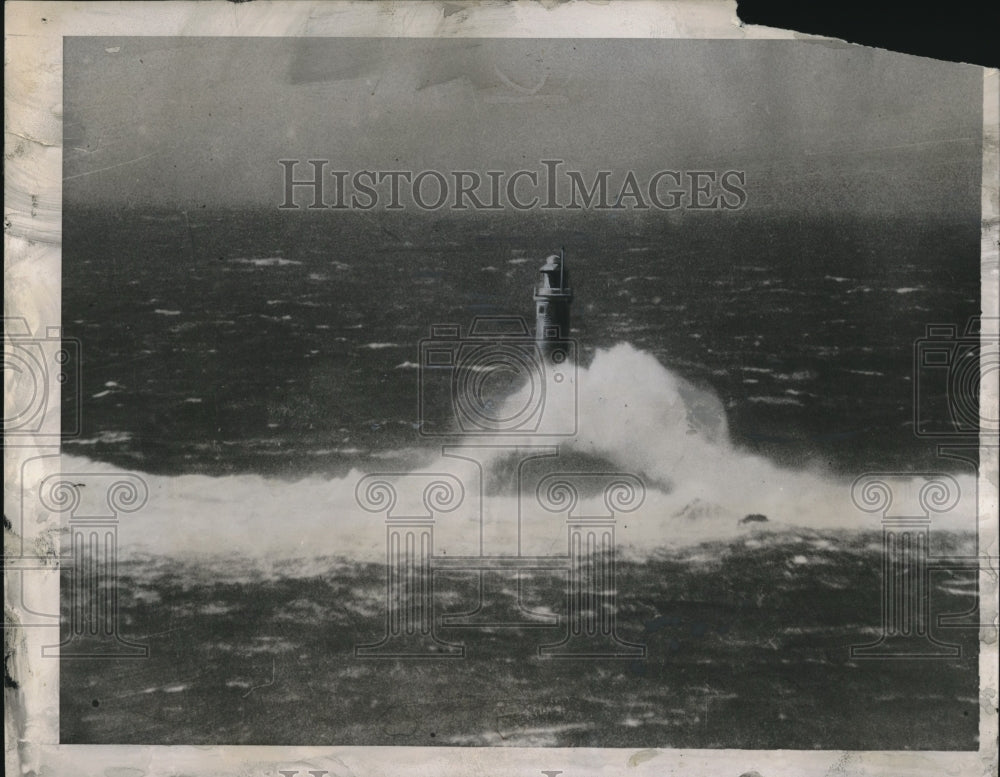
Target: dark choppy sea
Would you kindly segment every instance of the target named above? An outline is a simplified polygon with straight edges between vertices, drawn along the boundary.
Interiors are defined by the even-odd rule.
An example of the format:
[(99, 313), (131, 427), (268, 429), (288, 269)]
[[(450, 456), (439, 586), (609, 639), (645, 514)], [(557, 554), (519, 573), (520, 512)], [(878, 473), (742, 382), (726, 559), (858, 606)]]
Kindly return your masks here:
[[(605, 215), (481, 219), (263, 211), (92, 210), (76, 207), (65, 212), (63, 264), (63, 319), (66, 333), (82, 340), (82, 435), (66, 442), (68, 452), (157, 473), (257, 473), (288, 476), (340, 472), (376, 453), (418, 445), (418, 343), (436, 322), (467, 324), (477, 315), (532, 315), (531, 287), (544, 255), (564, 245), (575, 288), (572, 329), (585, 365), (596, 350), (627, 342), (722, 399), (733, 443), (786, 464), (813, 460), (842, 473), (875, 468), (942, 466), (931, 444), (913, 435), (913, 347), (928, 323), (963, 323), (979, 312), (979, 236), (977, 224), (908, 220), (758, 217), (711, 214), (645, 221)], [(942, 381), (928, 375), (923, 402), (941, 412)]]
[[(603, 215), (485, 219), (229, 211), (100, 210), (72, 207), (64, 215), (63, 324), (82, 343), (82, 435), (66, 441), (67, 466), (82, 480), (112, 467), (145, 473), (151, 501), (122, 524), (118, 590), (120, 633), (151, 648), (148, 660), (62, 660), (60, 739), (78, 743), (433, 745), (879, 749), (975, 749), (978, 735), (977, 630), (955, 628), (940, 637), (962, 651), (948, 660), (852, 661), (849, 648), (879, 636), (882, 556), (877, 517), (862, 523), (847, 498), (851, 477), (867, 470), (960, 470), (914, 434), (914, 380), (927, 381), (918, 411), (942, 417), (942, 375), (914, 376), (913, 346), (930, 322), (962, 325), (979, 310), (979, 231), (974, 222), (699, 215), (647, 221)], [(650, 477), (644, 511), (621, 523), (615, 609), (620, 637), (648, 648), (644, 660), (544, 661), (536, 648), (558, 639), (559, 628), (446, 628), (441, 634), (469, 649), (462, 661), (356, 660), (353, 647), (379, 639), (385, 627), (383, 523), (357, 509), (354, 486), (363, 471), (406, 471), (433, 458), (433, 446), (421, 439), (417, 397), (419, 342), (436, 322), (466, 325), (477, 315), (531, 315), (533, 277), (544, 255), (564, 245), (575, 291), (573, 323), (587, 408), (573, 462), (598, 454), (610, 465)], [(553, 568), (502, 581), (494, 612), (513, 616), (518, 595), (537, 612), (561, 613), (565, 573)], [(932, 576), (931, 616), (960, 613), (975, 622), (975, 574), (955, 570)], [(444, 571), (434, 577), (441, 614), (468, 611), (476, 603), (476, 576)], [(723, 419), (713, 433), (688, 426), (683, 406), (695, 396)], [(935, 531), (935, 553), (973, 555), (973, 533)], [(493, 528), (516, 511), (500, 482)], [(553, 555), (566, 532), (560, 522), (543, 528)], [(460, 522), (449, 540), (459, 546), (476, 527)], [(742, 514), (767, 512), (771, 520), (744, 525)], [(64, 576), (64, 610), (74, 601)], [(677, 377), (697, 388), (679, 393)]]
[[(263, 575), (252, 564), (206, 565), (146, 557), (123, 565), (119, 584), (122, 636), (149, 647), (149, 659), (62, 659), (60, 739), (63, 743), (632, 747), (889, 750), (975, 750), (979, 731), (978, 629), (939, 630), (940, 641), (960, 646), (960, 656), (934, 659), (854, 659), (849, 648), (878, 639), (880, 546), (878, 535), (805, 532), (777, 535), (758, 530), (737, 543), (711, 543), (618, 566), (617, 632), (622, 639), (646, 646), (646, 659), (555, 660), (538, 656), (538, 647), (560, 641), (561, 628), (440, 628), (443, 641), (466, 646), (465, 659), (356, 659), (353, 648), (384, 636), (384, 571), (376, 564), (349, 564), (329, 556), (306, 575), (296, 563), (284, 564), (279, 575)], [(933, 616), (966, 611), (975, 591), (974, 573), (935, 574)], [(522, 600), (533, 608), (561, 612), (562, 583), (556, 571), (536, 573), (521, 581)], [(434, 585), (445, 612), (463, 612), (477, 598), (474, 576), (436, 575)], [(516, 587), (508, 580), (494, 612), (518, 620)], [(966, 542), (948, 542), (949, 551), (961, 550)]]

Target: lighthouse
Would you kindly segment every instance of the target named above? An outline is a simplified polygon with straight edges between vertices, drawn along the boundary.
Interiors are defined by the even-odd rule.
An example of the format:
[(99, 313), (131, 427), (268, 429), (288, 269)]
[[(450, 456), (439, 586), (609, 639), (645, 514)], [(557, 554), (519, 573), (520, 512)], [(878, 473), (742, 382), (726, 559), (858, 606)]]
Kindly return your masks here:
[(547, 257), (545, 264), (539, 269), (539, 278), (534, 295), (536, 306), (536, 341), (542, 349), (549, 353), (559, 349), (556, 343), (569, 339), (570, 325), (569, 311), (573, 296), (568, 273), (565, 267), (564, 252)]

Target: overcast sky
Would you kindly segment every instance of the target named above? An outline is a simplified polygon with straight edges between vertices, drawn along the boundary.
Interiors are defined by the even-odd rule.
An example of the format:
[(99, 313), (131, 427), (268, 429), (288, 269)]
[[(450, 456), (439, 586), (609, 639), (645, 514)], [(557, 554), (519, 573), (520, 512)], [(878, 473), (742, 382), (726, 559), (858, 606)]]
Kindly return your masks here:
[(66, 201), (197, 206), (278, 205), (282, 191), (280, 159), (330, 159), (332, 168), (385, 170), (538, 169), (540, 159), (562, 158), (570, 169), (634, 170), (640, 175), (663, 169), (746, 169), (751, 207), (832, 211), (927, 213), (978, 208), (982, 90), (981, 69), (846, 45), (788, 41), (503, 40), (155, 38), (65, 38), (65, 117), (64, 196)]

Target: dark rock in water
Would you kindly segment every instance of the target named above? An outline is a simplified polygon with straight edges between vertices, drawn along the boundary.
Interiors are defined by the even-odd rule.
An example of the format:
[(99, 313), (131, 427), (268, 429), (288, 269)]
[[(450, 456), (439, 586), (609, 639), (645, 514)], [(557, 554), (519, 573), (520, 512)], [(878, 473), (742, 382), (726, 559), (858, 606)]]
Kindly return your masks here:
[[(768, 522), (768, 518), (762, 514), (756, 513), (747, 515), (738, 523), (742, 524), (755, 523), (760, 522), (758, 523)], [(753, 777), (753, 773), (748, 773), (749, 777)], [(747, 777), (745, 775), (740, 777)]]
[[(757, 771), (744, 772), (740, 777), (762, 777), (762, 775)], [(747, 518), (755, 517), (762, 518), (766, 521), (766, 517), (756, 514), (753, 516), (748, 516)], [(745, 522), (748, 519), (744, 519)]]

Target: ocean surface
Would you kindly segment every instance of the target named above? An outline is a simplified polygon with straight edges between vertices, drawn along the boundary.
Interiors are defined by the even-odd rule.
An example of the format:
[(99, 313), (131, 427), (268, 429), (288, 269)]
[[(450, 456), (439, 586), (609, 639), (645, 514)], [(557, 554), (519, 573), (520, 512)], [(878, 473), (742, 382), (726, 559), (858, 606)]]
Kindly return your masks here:
[[(366, 459), (421, 445), (417, 396), (419, 344), (439, 322), (469, 326), (475, 316), (523, 316), (533, 326), (532, 285), (544, 257), (564, 246), (575, 292), (571, 322), (582, 366), (598, 351), (625, 342), (720, 399), (734, 445), (785, 464), (818, 463), (836, 472), (942, 466), (932, 443), (914, 436), (913, 348), (929, 323), (964, 324), (979, 312), (979, 232), (977, 222), (817, 218), (715, 214), (653, 219), (601, 214), (479, 218), (265, 211), (92, 210), (74, 206), (64, 218), (63, 321), (66, 334), (82, 341), (82, 434), (65, 442), (67, 452), (158, 473), (256, 473), (281, 476), (342, 472)], [(924, 377), (923, 403), (941, 415), (944, 384), (933, 371)]]
[[(975, 552), (974, 467), (937, 456), (933, 442), (914, 434), (914, 418), (947, 418), (943, 373), (914, 373), (914, 348), (928, 324), (964, 324), (979, 312), (979, 233), (977, 223), (704, 214), (652, 219), (601, 214), (482, 218), (224, 211), (103, 210), (72, 207), (64, 216), (63, 323), (67, 335), (81, 339), (82, 433), (65, 441), (63, 469), (91, 488), (103, 475), (128, 470), (144, 479), (149, 501), (119, 526), (119, 626), (124, 637), (150, 645), (147, 660), (62, 661), (60, 735), (65, 742), (975, 749), (978, 732), (977, 631), (952, 628), (942, 639), (963, 648), (957, 657), (935, 660), (853, 661), (848, 647), (878, 638), (882, 553), (879, 516), (860, 512), (851, 499), (851, 481), (865, 471), (951, 472), (964, 495), (958, 508), (934, 519), (932, 553), (966, 557)], [(519, 465), (532, 436), (490, 439), (490, 450), (442, 434), (455, 429), (447, 401), (419, 402), (421, 343), (438, 323), (468, 327), (477, 315), (531, 317), (534, 275), (547, 254), (564, 247), (574, 289), (572, 393), (546, 393), (546, 421), (573, 432), (537, 470)], [(408, 506), (420, 497), (403, 486), (445, 472), (464, 484), (463, 506), (435, 523), (434, 553), (553, 557), (553, 567), (493, 580), (494, 611), (514, 622), (518, 604), (559, 619), (555, 627), (442, 627), (442, 639), (465, 643), (468, 657), (458, 661), (358, 660), (353, 648), (378, 640), (385, 625), (385, 517), (363, 509), (358, 483), (371, 473), (390, 473)], [(536, 652), (565, 628), (566, 521), (527, 506), (542, 476), (557, 471), (631, 474), (645, 486), (642, 504), (616, 521), (617, 574), (611, 604), (620, 638), (648, 646), (644, 660), (548, 661)], [(975, 613), (975, 575), (959, 569), (932, 575), (931, 614)], [(467, 612), (477, 605), (477, 576), (452, 569), (434, 572), (437, 616)], [(587, 492), (580, 509), (593, 510), (600, 494)]]
[[(645, 659), (556, 659), (539, 657), (538, 647), (558, 642), (565, 628), (445, 627), (437, 631), (444, 643), (465, 645), (464, 659), (356, 659), (355, 646), (377, 642), (384, 634), (384, 571), (379, 565), (345, 563), (342, 558), (290, 559), (267, 571), (253, 563), (192, 563), (152, 556), (133, 559), (120, 569), (121, 636), (149, 648), (149, 659), (62, 659), (60, 741), (78, 743), (469, 746), (905, 750), (977, 750), (979, 702), (977, 629), (939, 629), (938, 639), (962, 649), (957, 658), (852, 659), (849, 648), (879, 639), (879, 535), (804, 531), (776, 534), (755, 529), (736, 541), (708, 543), (618, 564), (617, 632), (621, 639), (646, 646)], [(935, 576), (933, 615), (966, 611), (974, 598), (974, 573)], [(535, 610), (560, 612), (563, 583), (556, 572), (539, 572), (522, 582), (522, 601)], [(452, 573), (435, 577), (443, 612), (466, 612), (476, 601), (476, 579)], [(495, 612), (513, 622), (518, 619), (516, 586), (510, 579), (500, 590)], [(968, 541), (947, 549), (968, 552)]]

